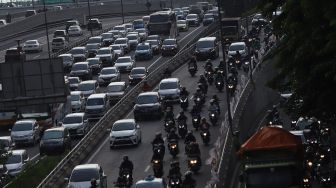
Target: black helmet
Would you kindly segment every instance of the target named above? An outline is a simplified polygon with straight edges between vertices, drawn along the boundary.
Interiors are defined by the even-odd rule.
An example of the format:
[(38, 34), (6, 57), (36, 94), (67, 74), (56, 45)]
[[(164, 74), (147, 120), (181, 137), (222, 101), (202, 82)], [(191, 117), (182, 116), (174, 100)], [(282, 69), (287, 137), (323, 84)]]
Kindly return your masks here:
[(92, 178), (91, 181), (91, 186), (97, 186), (97, 182), (95, 178)]
[(205, 78), (203, 74), (202, 75), (201, 73), (200, 78)]
[(161, 138), (162, 137), (162, 133), (161, 132), (157, 132), (156, 134), (156, 138)]
[(202, 120), (202, 122), (206, 122), (206, 118), (203, 117)]
[(187, 135), (192, 135), (193, 134), (192, 130), (188, 130)]
[(190, 171), (186, 171), (188, 172), (184, 172), (186, 173), (184, 174), (186, 179), (188, 179), (192, 177), (192, 172)]
[(180, 113), (180, 115), (184, 115), (184, 111), (180, 111), (179, 115)]
[(124, 157), (123, 155), (123, 160), (126, 161), (128, 161), (128, 156), (126, 154)]

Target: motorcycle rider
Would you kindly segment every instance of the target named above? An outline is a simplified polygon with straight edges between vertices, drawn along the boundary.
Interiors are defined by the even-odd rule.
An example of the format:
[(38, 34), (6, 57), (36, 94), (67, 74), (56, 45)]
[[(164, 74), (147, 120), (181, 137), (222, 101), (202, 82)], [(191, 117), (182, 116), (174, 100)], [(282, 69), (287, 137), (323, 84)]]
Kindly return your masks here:
[(224, 78), (222, 73), (220, 72), (218, 67), (215, 68), (215, 73), (214, 77), (216, 82), (220, 81), (223, 82), (224, 82)]
[(177, 122), (182, 122), (186, 124), (187, 120), (187, 116), (185, 116), (184, 111), (180, 111), (180, 112), (177, 117), (176, 120), (177, 118)]
[(182, 87), (181, 89), (180, 96), (188, 96), (189, 94), (189, 93), (186, 89), (186, 87)]
[[(207, 59), (206, 62), (205, 66), (206, 70), (207, 68), (211, 69), (210, 68), (212, 69), (213, 65), (210, 59)], [(207, 69), (206, 71), (208, 71)]]
[(192, 56), (191, 60), (188, 62), (188, 68), (193, 67), (194, 67), (197, 72), (198, 67), (197, 66), (197, 61), (195, 56)]
[(153, 141), (152, 140), (152, 145), (159, 144), (160, 144), (164, 145), (164, 141), (162, 137), (162, 135), (159, 131), (158, 134), (157, 132)]
[(133, 167), (134, 167), (132, 162), (129, 159), (127, 155), (126, 154), (123, 158), (123, 162), (120, 164), (119, 171), (119, 176), (122, 176), (122, 174), (121, 174), (123, 170), (129, 170), (130, 174), (130, 179), (132, 183), (133, 177), (132, 179)]
[(176, 133), (174, 129), (172, 129), (169, 133), (167, 137), (168, 142), (171, 142), (172, 140), (176, 140), (176, 142), (179, 138), (179, 137)]
[(193, 142), (196, 142), (196, 139), (191, 130), (189, 130), (185, 138), (185, 144)]
[(220, 112), (219, 107), (216, 103), (215, 103), (213, 99), (211, 99), (210, 102), (209, 110), (207, 111), (211, 112), (215, 112), (219, 114), (219, 110)]
[(181, 183), (182, 181), (182, 175), (180, 171), (179, 162), (177, 161), (172, 161), (170, 166), (171, 166), (170, 170), (169, 171), (168, 178), (170, 179), (175, 176), (177, 176), (179, 179)]
[(201, 121), (200, 129), (203, 131), (209, 131), (210, 125), (206, 120), (207, 119), (203, 117)]
[(195, 188), (196, 186), (196, 180), (192, 178), (192, 173), (191, 171), (187, 171), (184, 176), (184, 179), (182, 185), (183, 188)]
[(165, 118), (165, 121), (170, 120), (174, 121), (174, 114), (172, 109), (171, 106), (168, 106), (166, 110), (165, 116), (164, 120)]
[(204, 98), (204, 94), (205, 95), (202, 91), (201, 88), (198, 87), (196, 90), (196, 94), (195, 92), (193, 99), (194, 97), (194, 101), (197, 97), (200, 97), (203, 102)]
[(208, 89), (208, 85), (207, 80), (204, 75), (200, 75), (200, 78), (198, 82), (198, 87), (203, 90), (204, 94), (206, 94)]

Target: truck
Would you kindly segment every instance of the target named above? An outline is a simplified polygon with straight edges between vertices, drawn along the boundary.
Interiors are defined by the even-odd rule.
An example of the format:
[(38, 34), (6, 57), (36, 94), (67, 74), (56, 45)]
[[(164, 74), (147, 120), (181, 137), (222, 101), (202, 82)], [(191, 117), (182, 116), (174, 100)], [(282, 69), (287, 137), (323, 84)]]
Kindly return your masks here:
[(229, 43), (236, 41), (239, 41), (242, 36), (243, 30), (242, 32), (241, 25), (242, 27), (241, 18), (239, 17), (233, 17), (229, 18), (222, 18), (221, 22), (220, 26), (221, 25), (223, 33), (222, 32), (223, 39)]
[(258, 131), (241, 146), (237, 154), (240, 158), (241, 164), (241, 174), (239, 180), (244, 184), (246, 188), (297, 188), (301, 185), (303, 177), (303, 147), (301, 138), (280, 127), (272, 126), (274, 127), (263, 127)]

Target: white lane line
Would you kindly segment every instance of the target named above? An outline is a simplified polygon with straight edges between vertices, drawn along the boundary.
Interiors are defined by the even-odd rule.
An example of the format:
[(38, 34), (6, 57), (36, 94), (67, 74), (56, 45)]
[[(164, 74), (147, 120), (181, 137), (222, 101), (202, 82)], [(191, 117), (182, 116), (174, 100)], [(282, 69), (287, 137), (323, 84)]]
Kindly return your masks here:
[(162, 56), (161, 56), (153, 62), (147, 69), (149, 69), (160, 60), (161, 60)]
[(41, 56), (42, 55), (37, 55), (32, 58), (35, 59)]
[(96, 151), (92, 154), (90, 158), (88, 159), (87, 164), (92, 162), (93, 158), (100, 152), (102, 148), (106, 143), (108, 140), (109, 142), (109, 136), (106, 137), (106, 138)]
[(190, 98), (191, 101), (193, 98), (193, 94)]
[(40, 154), (39, 153), (37, 154), (30, 159), (30, 161), (36, 161), (34, 160), (40, 156)]
[(144, 171), (144, 172), (148, 172), (149, 168), (150, 170), (150, 165), (148, 165)]

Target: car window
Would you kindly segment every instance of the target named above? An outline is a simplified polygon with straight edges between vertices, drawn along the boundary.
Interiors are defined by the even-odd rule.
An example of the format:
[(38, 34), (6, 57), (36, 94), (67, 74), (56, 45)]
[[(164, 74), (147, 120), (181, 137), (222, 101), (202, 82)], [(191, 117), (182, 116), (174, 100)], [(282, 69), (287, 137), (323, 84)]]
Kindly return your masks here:
[(32, 125), (33, 127), (32, 123), (21, 123), (17, 124), (14, 124), (13, 129), (12, 127), (12, 131), (25, 131), (32, 130)]
[(161, 83), (159, 87), (160, 90), (173, 89), (179, 88), (178, 87), (178, 83), (176, 82), (163, 82), (165, 83)]
[(75, 64), (73, 65), (71, 70), (73, 71), (86, 70), (88, 69), (88, 65), (86, 64)]
[(15, 164), (23, 162), (22, 161), (21, 155), (10, 155), (7, 160), (6, 163), (7, 164)]
[(245, 46), (243, 45), (232, 45), (229, 47), (229, 51), (233, 51), (244, 50), (245, 48)]
[(82, 123), (82, 117), (80, 116), (71, 116), (69, 117), (65, 117), (63, 120), (63, 124), (71, 124), (78, 123)]
[(99, 55), (106, 54), (111, 54), (111, 50), (109, 49), (102, 49), (98, 50), (97, 54)]
[(117, 70), (116, 72), (116, 69), (102, 69), (101, 71), (101, 75), (115, 74), (116, 74)]
[(55, 38), (51, 41), (54, 42), (63, 42), (65, 41), (61, 38)]
[(87, 100), (87, 104), (85, 105), (89, 106), (104, 105), (104, 99), (102, 98), (92, 98)]
[(146, 70), (144, 69), (132, 69), (130, 74), (132, 75), (139, 74), (146, 74)]
[(135, 127), (134, 123), (126, 122), (122, 122), (124, 123), (117, 123), (113, 125), (112, 131), (121, 131), (130, 130), (134, 130), (135, 128)]
[(82, 83), (84, 84), (79, 84), (78, 89), (80, 91), (86, 91), (95, 90), (95, 85), (91, 83)]
[(131, 58), (118, 58), (115, 63), (124, 63), (131, 62)]
[(139, 96), (137, 99), (136, 103), (139, 104), (148, 104), (157, 103), (158, 101), (158, 100), (157, 96), (153, 95), (141, 95), (143, 96)]
[(214, 42), (209, 40), (210, 41), (198, 41), (196, 45), (196, 48), (199, 49), (206, 48), (210, 48), (214, 47)]
[(138, 45), (136, 49), (137, 50), (146, 50), (150, 49), (150, 46), (148, 45)]
[(99, 179), (99, 174), (97, 170), (93, 169), (78, 169), (73, 171), (71, 176), (70, 178), (70, 182), (78, 182), (91, 181), (91, 179)]
[(163, 43), (163, 45), (175, 45), (176, 44), (175, 40), (164, 40)]
[(43, 135), (42, 140), (54, 139), (58, 139), (63, 137), (63, 131), (55, 130), (51, 131), (46, 131)]
[(124, 85), (111, 85), (113, 86), (108, 86), (107, 88), (107, 92), (120, 92), (124, 90)]

